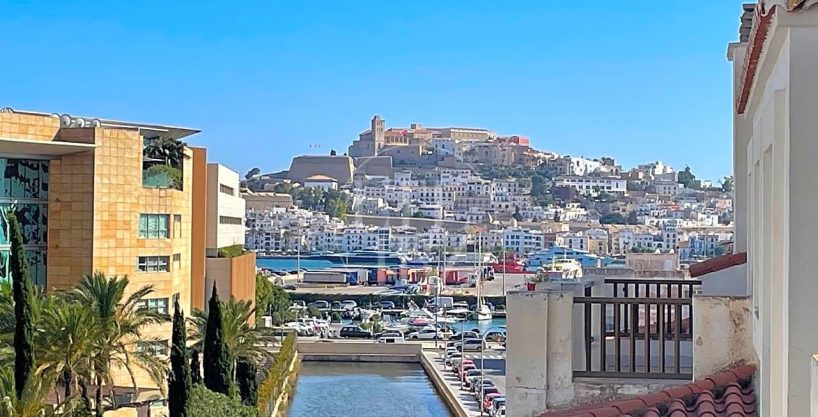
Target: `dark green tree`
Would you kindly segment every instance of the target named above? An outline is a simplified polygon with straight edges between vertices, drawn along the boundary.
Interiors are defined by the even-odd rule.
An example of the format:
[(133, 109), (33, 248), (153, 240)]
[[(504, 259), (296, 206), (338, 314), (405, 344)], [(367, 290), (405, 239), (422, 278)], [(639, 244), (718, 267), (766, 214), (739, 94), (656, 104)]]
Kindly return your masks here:
[(686, 166), (684, 170), (679, 172), (677, 176), (677, 183), (683, 184), (685, 188), (692, 189), (694, 185), (696, 177), (692, 172), (690, 167)]
[(521, 213), (520, 212), (519, 206), (517, 206), (516, 205), (514, 214), (512, 216), (515, 220), (520, 221), (524, 220), (523, 219), (523, 217)]
[(600, 224), (627, 224), (627, 218), (619, 213), (608, 213), (607, 215), (601, 216), (599, 220)]
[(631, 225), (635, 225), (638, 224), (638, 217), (636, 211), (631, 211), (629, 214), (627, 219), (627, 223)]
[(256, 406), (258, 394), (257, 370), (255, 366), (247, 360), (239, 359), (236, 366), (236, 380), (238, 387), (240, 396), (243, 404), (250, 406)]
[(233, 396), (236, 392), (232, 382), (232, 370), (228, 348), (223, 339), (224, 331), (221, 309), (221, 303), (218, 296), (216, 287), (214, 282), (212, 294), (208, 304), (208, 317), (203, 349), (204, 371), (204, 383), (209, 390), (229, 396)]
[(191, 370), (191, 380), (192, 384), (198, 384), (203, 383), (201, 373), (201, 366), (199, 358), (199, 354), (198, 350), (194, 349), (191, 354), (191, 360), (190, 364)]
[(259, 175), (261, 172), (260, 168), (256, 167), (254, 167), (245, 174), (245, 179), (250, 179), (257, 175)]
[(734, 177), (732, 176), (725, 176), (722, 182), (721, 188), (724, 193), (728, 193), (733, 192), (734, 188)]
[(10, 268), (13, 284), (13, 295), (15, 319), (14, 346), (15, 359), (14, 378), (17, 400), (21, 399), (27, 382), (33, 371), (34, 364), (33, 349), (33, 315), (31, 301), (31, 286), (28, 261), (25, 252), (20, 224), (14, 210), (10, 209), (7, 213), (11, 241)]
[(169, 417), (188, 417), (192, 384), (190, 364), (188, 360), (188, 352), (186, 340), (186, 329), (184, 316), (177, 299), (174, 305), (174, 313), (172, 327), (172, 343), (170, 357), (171, 371), (168, 382), (168, 405)]

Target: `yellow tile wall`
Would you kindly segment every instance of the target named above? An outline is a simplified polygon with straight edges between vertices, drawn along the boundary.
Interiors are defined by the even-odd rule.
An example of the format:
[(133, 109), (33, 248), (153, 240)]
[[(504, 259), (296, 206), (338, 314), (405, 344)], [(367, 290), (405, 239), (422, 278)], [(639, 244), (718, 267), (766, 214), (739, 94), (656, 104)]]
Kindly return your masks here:
[[(84, 275), (97, 271), (110, 275), (127, 275), (131, 283), (128, 294), (146, 285), (152, 285), (155, 290), (153, 297), (171, 298), (177, 292), (186, 314), (190, 315), (192, 189), (192, 153), (189, 149), (183, 168), (183, 190), (142, 188), (142, 138), (138, 130), (129, 128), (59, 128), (58, 117), (13, 113), (0, 113), (0, 137), (44, 141), (64, 141), (96, 144), (96, 150), (61, 156), (50, 162), (50, 176), (48, 242), (48, 289), (64, 289), (75, 285)], [(171, 226), (174, 213), (182, 215), (182, 230), (180, 238), (171, 230), (171, 239), (145, 240), (138, 237), (139, 213), (169, 213)], [(161, 254), (170, 258), (171, 271), (166, 273), (137, 273), (137, 257)], [(150, 329), (144, 334), (147, 338), (170, 339), (171, 325), (167, 323)], [(146, 374), (138, 373), (135, 378), (140, 386), (153, 386)], [(181, 254), (181, 268), (173, 268), (173, 254)], [(117, 383), (130, 386), (130, 380), (123, 371)]]

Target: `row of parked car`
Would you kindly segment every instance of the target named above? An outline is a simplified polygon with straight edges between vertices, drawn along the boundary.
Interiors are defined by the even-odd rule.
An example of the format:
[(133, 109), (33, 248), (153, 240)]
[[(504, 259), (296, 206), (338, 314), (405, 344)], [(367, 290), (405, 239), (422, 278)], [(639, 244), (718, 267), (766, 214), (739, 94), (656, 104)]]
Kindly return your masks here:
[(449, 368), (458, 378), (463, 384), (463, 389), (467, 390), (472, 393), (480, 408), (491, 417), (505, 417), (506, 413), (505, 403), (506, 399), (494, 382), (491, 378), (486, 378), (482, 371), (476, 367), (476, 365), (472, 360), (463, 358), (461, 351), (446, 349), (443, 360), (444, 366)]
[[(307, 304), (302, 300), (294, 300), (291, 309), (307, 309), (313, 307), (321, 311), (342, 311), (353, 310), (358, 307), (357, 303), (353, 300), (334, 301), (318, 300)], [(395, 302), (383, 300), (374, 303), (371, 307), (374, 309), (396, 309)]]

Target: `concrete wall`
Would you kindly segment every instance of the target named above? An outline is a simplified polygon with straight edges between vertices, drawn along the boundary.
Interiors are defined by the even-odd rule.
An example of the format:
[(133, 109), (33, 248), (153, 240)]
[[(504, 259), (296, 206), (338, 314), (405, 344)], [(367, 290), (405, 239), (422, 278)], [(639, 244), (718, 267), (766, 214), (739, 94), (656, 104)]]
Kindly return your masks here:
[(809, 362), (810, 374), (810, 389), (809, 393), (810, 399), (810, 417), (818, 417), (818, 355), (813, 355)]
[[(206, 244), (209, 251), (237, 244), (243, 245), (245, 241), (245, 228), (244, 224), (245, 208), (245, 200), (239, 195), (239, 174), (223, 165), (210, 162), (207, 166), (207, 206), (206, 217), (207, 221), (206, 236)], [(221, 221), (223, 216), (233, 219), (241, 219), (241, 224), (236, 224)], [(232, 195), (222, 191), (222, 185), (228, 187), (232, 190)], [(209, 255), (214, 256), (215, 252)]]
[(226, 300), (232, 297), (240, 300), (255, 301), (255, 277), (256, 267), (255, 262), (256, 260), (254, 252), (249, 252), (240, 256), (229, 258), (215, 258), (209, 257), (205, 259), (206, 268), (205, 289), (204, 300), (209, 299), (212, 295), (212, 288), (215, 281), (221, 300)]
[[(519, 292), (507, 294), (507, 350), (506, 377), (507, 417), (532, 417), (543, 413), (547, 408), (547, 391), (549, 322), (549, 292)], [(573, 363), (568, 359), (567, 364)]]
[(707, 295), (730, 296), (748, 295), (747, 280), (747, 269), (746, 264), (743, 264), (706, 274), (701, 277), (702, 282), (701, 289), (702, 294)]
[(410, 343), (385, 344), (368, 341), (366, 342), (341, 342), (319, 343), (308, 342), (298, 343), (297, 349), (304, 361), (334, 361), (357, 362), (419, 362), (423, 345)]
[(245, 201), (246, 210), (254, 210), (258, 211), (271, 210), (274, 208), (287, 208), (294, 205), (293, 199), (290, 194), (267, 192), (261, 192), (257, 193), (251, 192), (241, 194)]
[(336, 179), (339, 184), (345, 184), (351, 182), (354, 170), (353, 158), (346, 156), (313, 155), (309, 156), (300, 156), (293, 158), (290, 169), (287, 176), (291, 180), (302, 183), (309, 177), (316, 175), (324, 175)]
[[(759, 361), (757, 384), (761, 416), (808, 415), (810, 406), (810, 371), (806, 365), (813, 354), (818, 351), (818, 332), (814, 331), (814, 319), (818, 313), (818, 286), (813, 284), (818, 262), (813, 250), (818, 244), (818, 212), (815, 207), (818, 183), (813, 180), (814, 162), (818, 154), (818, 143), (814, 136), (818, 128), (818, 118), (814, 117), (814, 109), (818, 103), (818, 84), (814, 76), (818, 71), (818, 56), (814, 52), (818, 46), (818, 7), (807, 7), (799, 13), (790, 13), (779, 6), (770, 23), (765, 41), (755, 46), (763, 48), (744, 113), (736, 115), (734, 146), (737, 186), (736, 214), (737, 218), (736, 249), (741, 251), (746, 243), (748, 254), (748, 275), (751, 279), (754, 317), (752, 341)], [(734, 59), (740, 77), (744, 74), (745, 62)], [(742, 238), (742, 215), (746, 211), (746, 237)], [(740, 199), (744, 186), (739, 178), (746, 178), (746, 199)], [(741, 46), (730, 48), (736, 58), (740, 52)]]
[(694, 331), (693, 364), (694, 380), (721, 372), (734, 367), (757, 362), (752, 342), (752, 305), (751, 298), (747, 296), (727, 297), (698, 295), (693, 298)]

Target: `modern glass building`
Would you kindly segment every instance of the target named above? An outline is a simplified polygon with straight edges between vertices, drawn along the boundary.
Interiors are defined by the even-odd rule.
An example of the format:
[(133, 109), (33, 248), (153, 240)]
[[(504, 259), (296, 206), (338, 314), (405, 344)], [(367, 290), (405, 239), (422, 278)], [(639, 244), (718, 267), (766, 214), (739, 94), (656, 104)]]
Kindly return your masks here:
[(30, 265), (31, 278), (37, 285), (46, 286), (47, 245), (49, 166), (49, 160), (10, 158), (0, 156), (0, 215), (0, 280), (10, 279), (9, 273), (10, 234), (7, 216), (7, 209), (12, 206), (16, 209), (20, 221), (24, 244)]

